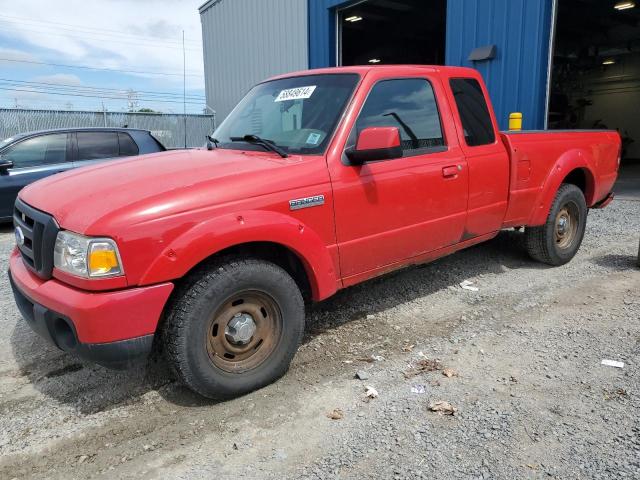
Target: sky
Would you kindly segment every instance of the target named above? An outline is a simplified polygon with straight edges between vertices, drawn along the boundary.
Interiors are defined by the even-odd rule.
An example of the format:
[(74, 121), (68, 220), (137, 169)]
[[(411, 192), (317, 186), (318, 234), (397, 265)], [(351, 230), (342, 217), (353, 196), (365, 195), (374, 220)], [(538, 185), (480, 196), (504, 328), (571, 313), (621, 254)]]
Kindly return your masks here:
[(39, 108), (122, 111), (145, 108), (170, 113), (183, 113), (183, 64), (182, 31), (185, 35), (187, 113), (202, 113), (205, 109), (201, 29), (198, 7), (206, 0), (0, 0), (0, 107)]

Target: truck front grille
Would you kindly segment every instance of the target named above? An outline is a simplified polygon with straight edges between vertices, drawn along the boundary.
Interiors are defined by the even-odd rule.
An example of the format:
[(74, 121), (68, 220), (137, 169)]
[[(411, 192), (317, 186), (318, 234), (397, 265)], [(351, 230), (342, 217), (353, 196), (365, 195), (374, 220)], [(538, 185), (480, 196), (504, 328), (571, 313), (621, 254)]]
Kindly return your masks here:
[[(35, 209), (17, 198), (15, 205), (13, 219), (19, 249), (25, 265), (39, 277), (46, 280), (52, 278), (53, 264), (53, 258), (55, 242), (59, 228), (54, 218), (50, 215)], [(17, 234), (18, 227), (23, 235)]]

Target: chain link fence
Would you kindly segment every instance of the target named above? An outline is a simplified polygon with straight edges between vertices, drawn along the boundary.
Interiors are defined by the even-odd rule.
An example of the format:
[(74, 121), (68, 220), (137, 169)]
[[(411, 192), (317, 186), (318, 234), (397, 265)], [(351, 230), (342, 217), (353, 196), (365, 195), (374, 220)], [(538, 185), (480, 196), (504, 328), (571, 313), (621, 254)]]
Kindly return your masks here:
[(215, 128), (215, 115), (138, 113), (122, 112), (78, 111), (15, 109), (0, 108), (0, 140), (24, 132), (58, 128), (103, 127), (124, 127), (148, 130), (167, 148), (199, 147), (206, 144), (206, 135), (211, 133)]

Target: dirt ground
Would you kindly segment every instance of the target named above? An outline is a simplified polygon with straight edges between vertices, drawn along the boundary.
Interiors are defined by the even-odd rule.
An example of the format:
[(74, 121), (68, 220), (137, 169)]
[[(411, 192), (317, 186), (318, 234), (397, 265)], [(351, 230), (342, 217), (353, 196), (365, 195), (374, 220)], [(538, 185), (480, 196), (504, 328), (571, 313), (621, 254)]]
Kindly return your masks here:
[[(116, 372), (82, 362), (49, 346), (28, 329), (15, 308), (6, 276), (0, 280), (0, 478), (458, 478), (640, 478), (640, 271), (635, 265), (640, 229), (640, 198), (627, 194), (603, 211), (591, 211), (583, 247), (571, 264), (553, 269), (530, 261), (523, 250), (521, 233), (505, 232), (492, 241), (425, 266), (405, 270), (344, 291), (309, 310), (306, 338), (288, 374), (275, 384), (236, 400), (216, 404), (199, 398), (170, 379), (164, 365), (155, 363), (127, 372)], [(6, 272), (6, 259), (14, 241), (10, 228), (0, 232), (1, 268)], [(430, 404), (445, 400), (458, 410), (451, 416), (430, 411)], [(603, 358), (624, 362), (624, 369), (601, 365)], [(461, 289), (459, 283), (470, 279), (478, 292)], [(378, 398), (366, 398), (365, 389), (370, 386), (377, 390)], [(354, 378), (357, 371), (367, 380)]]

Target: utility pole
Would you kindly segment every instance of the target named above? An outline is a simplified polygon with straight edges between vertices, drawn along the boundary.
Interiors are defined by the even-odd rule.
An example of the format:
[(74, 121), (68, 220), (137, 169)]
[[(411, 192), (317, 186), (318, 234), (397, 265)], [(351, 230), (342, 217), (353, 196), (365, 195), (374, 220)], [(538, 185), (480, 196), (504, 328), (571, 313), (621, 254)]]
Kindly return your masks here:
[(185, 39), (185, 34), (183, 29), (182, 34), (183, 58), (183, 109), (184, 131), (184, 147), (187, 148), (187, 128), (186, 105), (186, 62)]
[(134, 90), (130, 88), (126, 93), (127, 97), (127, 105), (130, 112), (135, 112), (139, 105), (138, 98), (138, 93)]

